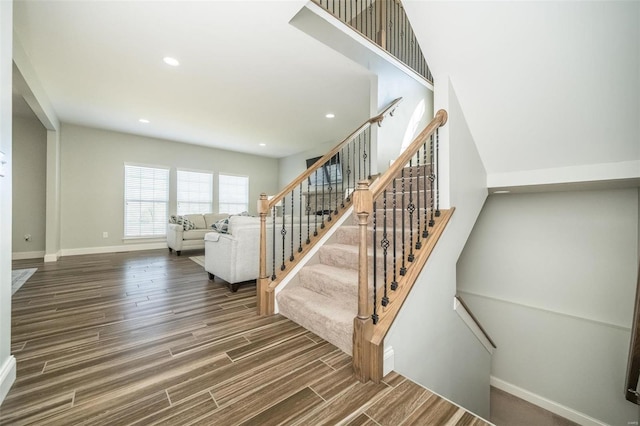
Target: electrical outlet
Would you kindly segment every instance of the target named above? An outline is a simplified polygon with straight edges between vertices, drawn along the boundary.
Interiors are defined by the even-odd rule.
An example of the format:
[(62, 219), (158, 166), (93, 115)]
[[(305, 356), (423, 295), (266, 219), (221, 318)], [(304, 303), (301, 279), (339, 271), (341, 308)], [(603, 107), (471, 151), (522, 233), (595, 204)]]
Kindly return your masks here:
[(102, 233), (103, 238), (108, 238), (108, 231), (107, 233), (106, 231)]

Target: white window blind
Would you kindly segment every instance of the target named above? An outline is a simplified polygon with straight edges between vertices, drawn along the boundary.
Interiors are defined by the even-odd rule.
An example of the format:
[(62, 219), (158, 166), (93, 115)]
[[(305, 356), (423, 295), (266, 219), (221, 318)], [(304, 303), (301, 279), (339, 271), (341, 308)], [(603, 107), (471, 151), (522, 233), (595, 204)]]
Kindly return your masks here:
[(204, 213), (209, 213), (213, 211), (213, 173), (197, 172), (177, 170), (177, 215)]
[(249, 178), (245, 176), (236, 176), (219, 174), (219, 212), (223, 213), (236, 214), (248, 211), (249, 185)]
[(125, 237), (153, 237), (166, 235), (166, 230), (168, 215), (169, 183), (169, 169), (125, 165), (125, 204), (124, 233)]

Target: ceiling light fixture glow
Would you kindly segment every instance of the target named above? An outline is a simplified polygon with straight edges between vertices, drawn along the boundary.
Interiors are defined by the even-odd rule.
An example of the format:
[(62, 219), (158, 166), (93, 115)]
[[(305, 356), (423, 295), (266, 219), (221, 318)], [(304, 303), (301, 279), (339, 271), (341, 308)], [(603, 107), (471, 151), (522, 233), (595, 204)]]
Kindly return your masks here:
[(328, 113), (324, 116), (327, 118), (332, 119), (330, 118), (335, 118), (335, 114), (331, 113)]
[(263, 147), (266, 146), (266, 143), (259, 143), (259, 146)]
[(180, 65), (179, 61), (176, 59), (172, 57), (164, 57), (163, 60), (168, 65), (176, 67)]
[(140, 123), (149, 124), (150, 122), (149, 120), (144, 118), (140, 118), (139, 121)]
[(496, 190), (498, 191), (494, 191), (493, 194), (507, 194), (511, 192), (508, 190)]

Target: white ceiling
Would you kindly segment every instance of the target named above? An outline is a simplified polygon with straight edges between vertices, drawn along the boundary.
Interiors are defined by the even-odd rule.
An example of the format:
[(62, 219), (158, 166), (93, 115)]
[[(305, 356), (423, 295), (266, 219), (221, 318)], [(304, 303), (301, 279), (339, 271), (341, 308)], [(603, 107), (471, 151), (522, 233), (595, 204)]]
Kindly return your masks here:
[[(314, 144), (339, 140), (368, 118), (371, 76), (368, 71), (293, 27), (287, 23), (304, 5), (304, 1), (78, 1), (43, 1), (19, 0), (14, 3), (14, 32), (22, 45), (60, 121), (274, 157), (281, 157), (305, 150)], [(163, 56), (174, 56), (182, 65), (174, 69), (162, 62)], [(324, 117), (327, 112), (334, 112), (337, 118), (330, 120)], [(151, 124), (138, 123), (139, 117), (149, 119)]]
[(420, 1), (404, 0), (405, 8), (436, 79), (450, 77), (488, 174), (640, 160), (640, 2), (534, 1), (525, 2), (485, 1)]

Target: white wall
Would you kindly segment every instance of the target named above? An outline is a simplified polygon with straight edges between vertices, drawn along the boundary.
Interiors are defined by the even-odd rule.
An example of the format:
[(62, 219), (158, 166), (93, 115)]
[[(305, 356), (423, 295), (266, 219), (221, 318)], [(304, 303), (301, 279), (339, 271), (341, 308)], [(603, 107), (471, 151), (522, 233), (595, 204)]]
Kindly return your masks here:
[[(407, 0), (403, 4), (434, 75), (445, 74), (451, 75), (489, 176), (499, 173), (518, 172), (630, 161), (640, 161), (640, 103), (637, 95), (640, 91), (640, 3), (619, 1), (570, 2), (562, 1), (522, 2), (468, 1), (458, 2)], [(640, 177), (640, 169), (636, 164), (636, 177)]]
[[(168, 141), (67, 124), (63, 124), (61, 135), (61, 243), (63, 254), (73, 250), (103, 247), (118, 247), (123, 245), (123, 232), (124, 162), (172, 167), (171, 193), (175, 195), (175, 168), (214, 171), (214, 191), (217, 187), (217, 173), (227, 173), (249, 176), (249, 208), (251, 213), (256, 213), (256, 203), (261, 192), (272, 193), (278, 188), (278, 161), (274, 159)], [(217, 198), (214, 193), (214, 210), (217, 210)], [(101, 238), (104, 231), (108, 232), (109, 238)], [(175, 203), (169, 211), (175, 211)]]
[(491, 356), (453, 310), (453, 298), (456, 293), (456, 263), (487, 195), (485, 184), (486, 174), (455, 93), (447, 78), (437, 79), (435, 109), (444, 108), (449, 112), (449, 120), (441, 132), (441, 145), (450, 147), (442, 152), (441, 172), (449, 176), (451, 205), (456, 207), (455, 213), (410, 294), (385, 340), (385, 346), (391, 346), (395, 354), (395, 370), (485, 418), (489, 417), (489, 380)]
[[(638, 268), (638, 189), (632, 188), (618, 190), (492, 195), (487, 202), (458, 263), (458, 289), (498, 346), (493, 362), (492, 375), (498, 380), (554, 402), (559, 405), (612, 425), (625, 425), (637, 419), (637, 407), (624, 399), (624, 384)], [(575, 420), (585, 425), (585, 417)]]
[[(12, 228), (13, 242), (13, 253), (28, 253), (39, 252), (38, 257), (43, 257), (45, 245), (46, 177), (46, 130), (38, 119), (34, 115), (30, 116), (13, 116), (13, 125), (12, 143), (13, 151), (13, 224)], [(31, 235), (31, 241), (24, 240), (25, 234)]]
[(13, 5), (12, 1), (0, 1), (0, 151), (5, 154), (6, 168), (6, 173), (4, 177), (0, 177), (0, 403), (3, 401), (10, 387), (15, 379), (15, 358), (10, 355), (11, 333), (11, 263), (12, 241), (11, 237), (12, 221), (12, 90), (12, 21)]

